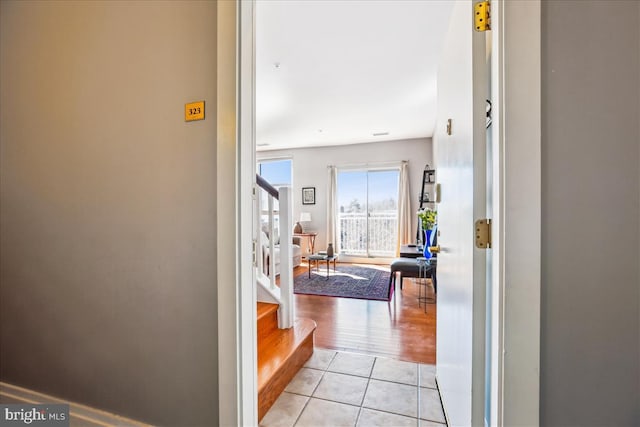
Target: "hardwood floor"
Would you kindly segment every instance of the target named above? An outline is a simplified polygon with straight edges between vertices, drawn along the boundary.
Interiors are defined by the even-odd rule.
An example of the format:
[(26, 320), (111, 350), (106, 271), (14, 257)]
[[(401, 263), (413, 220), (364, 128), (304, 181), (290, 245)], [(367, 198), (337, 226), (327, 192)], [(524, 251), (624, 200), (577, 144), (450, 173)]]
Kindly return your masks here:
[[(296, 317), (312, 318), (317, 324), (315, 336), (315, 346), (325, 348), (363, 353), (391, 357), (395, 359), (422, 363), (435, 364), (436, 356), (436, 305), (431, 303), (427, 305), (427, 313), (424, 312), (424, 305), (418, 307), (418, 286), (413, 279), (404, 278), (404, 290), (399, 290), (399, 281), (393, 299), (389, 302), (305, 295), (294, 295), (296, 307)], [(307, 274), (307, 267), (305, 263), (294, 270), (294, 275)], [(428, 285), (428, 296), (433, 298), (433, 287)], [(381, 268), (388, 271), (389, 266), (370, 266)]]

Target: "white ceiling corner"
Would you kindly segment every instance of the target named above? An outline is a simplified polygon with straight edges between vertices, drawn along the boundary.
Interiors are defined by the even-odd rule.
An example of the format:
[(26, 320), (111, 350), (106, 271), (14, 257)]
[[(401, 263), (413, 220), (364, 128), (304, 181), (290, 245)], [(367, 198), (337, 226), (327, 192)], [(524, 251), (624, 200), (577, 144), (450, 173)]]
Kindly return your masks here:
[[(433, 136), (436, 108), (436, 76), (441, 48), (448, 25), (452, 2), (432, 0), (414, 1), (352, 1), (270, 0), (256, 2), (256, 132), (258, 150), (359, 143)], [(388, 135), (372, 136), (387, 131)]]

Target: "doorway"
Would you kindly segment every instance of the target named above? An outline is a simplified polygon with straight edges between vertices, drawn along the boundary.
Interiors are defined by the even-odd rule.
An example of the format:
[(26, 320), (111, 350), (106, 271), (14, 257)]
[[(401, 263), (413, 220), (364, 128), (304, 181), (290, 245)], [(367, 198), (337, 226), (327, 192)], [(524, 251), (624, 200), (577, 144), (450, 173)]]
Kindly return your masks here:
[[(506, 46), (503, 41), (498, 42), (500, 57), (497, 62), (504, 75), (497, 85), (510, 96), (510, 121), (503, 120), (496, 152), (499, 160), (496, 164), (500, 167), (498, 178), (501, 182), (507, 173), (511, 184), (503, 188), (507, 197), (514, 197), (513, 201), (522, 199), (511, 188), (528, 188), (527, 198), (539, 199), (540, 188), (533, 186), (531, 181), (517, 171), (521, 168), (539, 170), (539, 157), (537, 162), (529, 156), (517, 157), (524, 152), (528, 153), (540, 142), (539, 113), (539, 96), (534, 100), (518, 89), (523, 76), (530, 78), (529, 83), (539, 86), (539, 58), (532, 54), (540, 51), (540, 1), (508, 5), (495, 1), (499, 8), (493, 22), (503, 26), (505, 21), (511, 22), (508, 31), (502, 26), (500, 30), (512, 36), (510, 45)], [(502, 303), (499, 315), (506, 315), (499, 322), (508, 321), (508, 313), (503, 310), (508, 302), (513, 309), (509, 313), (519, 313), (519, 318), (502, 336), (502, 346), (511, 341), (520, 342), (519, 346), (511, 347), (510, 371), (505, 370), (503, 388), (499, 399), (503, 402), (511, 402), (515, 404), (502, 406), (515, 408), (503, 417), (499, 413), (498, 422), (511, 419), (520, 414), (520, 419), (534, 420), (537, 413), (538, 398), (533, 395), (514, 392), (528, 386), (535, 388), (538, 381), (536, 371), (536, 353), (535, 327), (539, 314), (539, 306), (533, 306), (529, 287), (526, 296), (520, 299), (515, 295)], [(500, 245), (510, 247), (510, 265), (502, 259), (494, 259), (513, 281), (528, 276), (523, 282), (531, 285), (530, 277), (536, 277), (535, 266), (539, 264), (539, 257), (530, 256), (535, 253), (536, 242), (529, 239), (526, 249), (518, 245), (517, 233), (530, 233), (532, 226), (540, 225), (540, 217), (533, 210), (524, 216), (504, 205), (504, 194), (497, 202), (503, 226), (496, 231)], [(243, 2), (240, 15), (243, 39), (240, 55), (242, 67), (240, 78), (250, 90), (241, 95), (245, 106), (251, 106), (252, 85), (251, 80), (253, 61), (251, 56), (252, 48), (253, 3)], [(250, 401), (251, 375), (236, 379), (239, 386), (246, 385), (238, 397), (240, 412), (251, 413), (245, 404)], [(252, 114), (241, 110), (240, 118), (243, 135), (251, 135)], [(254, 178), (254, 167), (247, 168), (247, 162), (243, 161), (239, 167), (244, 187)], [(255, 142), (241, 136), (238, 149), (246, 154), (255, 153)], [(240, 253), (244, 269), (248, 271), (251, 257), (250, 245), (243, 245)], [(503, 115), (504, 91), (494, 102), (494, 111)], [(511, 141), (509, 154), (504, 154), (504, 137), (510, 132), (515, 136)], [(247, 348), (251, 347), (252, 337), (246, 335), (247, 330), (243, 328), (241, 340)], [(524, 346), (517, 337), (521, 331), (526, 333), (530, 338)], [(253, 365), (244, 363), (240, 372), (250, 373)], [(241, 301), (246, 313), (241, 317), (249, 316), (251, 305)], [(513, 238), (505, 238), (505, 228), (514, 229)], [(539, 273), (536, 287), (539, 291)], [(505, 69), (507, 62), (512, 66)], [(503, 163), (510, 167), (503, 169)], [(527, 268), (518, 268), (524, 264)]]

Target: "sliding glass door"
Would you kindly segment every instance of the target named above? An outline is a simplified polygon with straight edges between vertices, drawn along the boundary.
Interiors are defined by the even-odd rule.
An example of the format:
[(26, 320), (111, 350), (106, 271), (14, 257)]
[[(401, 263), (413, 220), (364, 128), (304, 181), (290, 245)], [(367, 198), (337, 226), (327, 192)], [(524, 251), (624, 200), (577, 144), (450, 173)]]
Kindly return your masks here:
[(342, 254), (359, 257), (391, 257), (395, 255), (398, 225), (397, 221), (398, 211), (398, 189), (399, 171), (395, 169), (388, 170), (339, 170), (337, 186), (339, 250)]

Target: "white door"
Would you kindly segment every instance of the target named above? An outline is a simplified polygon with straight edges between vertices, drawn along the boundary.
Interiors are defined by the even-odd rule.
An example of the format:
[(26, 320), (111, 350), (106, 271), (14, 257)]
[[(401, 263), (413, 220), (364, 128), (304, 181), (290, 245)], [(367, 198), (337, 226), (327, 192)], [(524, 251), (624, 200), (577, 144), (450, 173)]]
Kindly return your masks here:
[[(485, 33), (475, 32), (472, 27), (473, 5), (468, 1), (460, 1), (454, 6), (438, 75), (438, 112), (434, 140), (437, 174), (437, 180), (440, 184), (440, 202), (437, 206), (440, 252), (438, 256), (437, 335), (437, 379), (450, 425), (457, 426), (484, 425), (485, 334), (485, 312), (486, 250), (475, 248), (474, 221), (486, 216), (486, 142), (485, 105), (488, 91), (486, 61)], [(451, 122), (449, 135), (446, 123)]]

